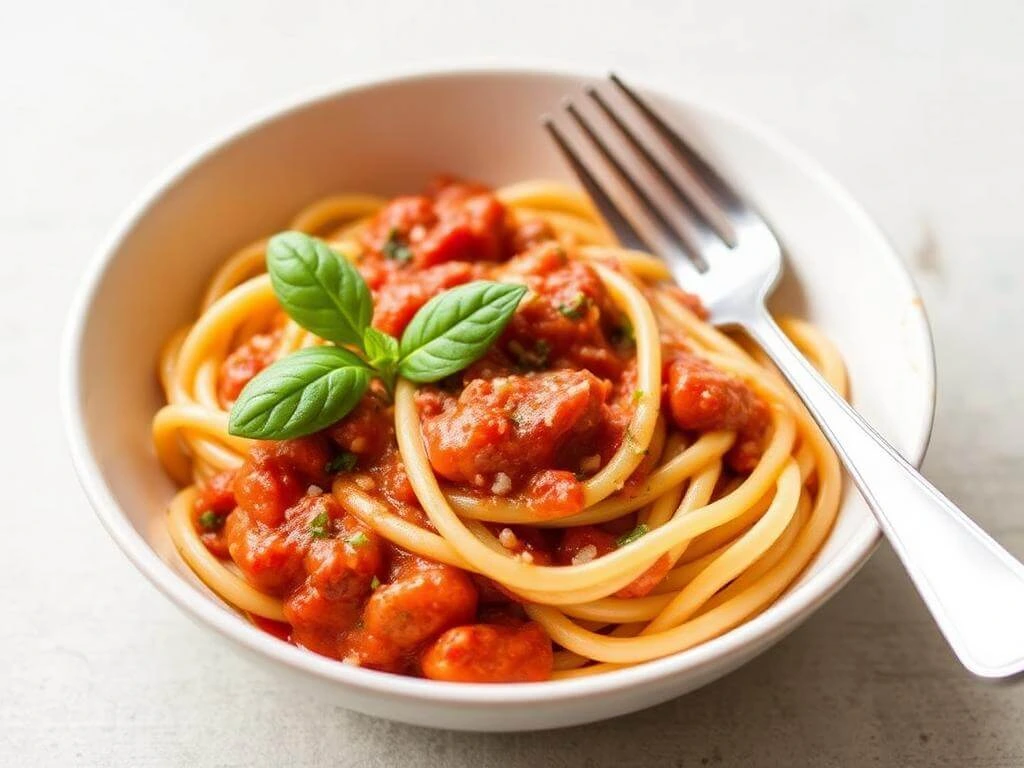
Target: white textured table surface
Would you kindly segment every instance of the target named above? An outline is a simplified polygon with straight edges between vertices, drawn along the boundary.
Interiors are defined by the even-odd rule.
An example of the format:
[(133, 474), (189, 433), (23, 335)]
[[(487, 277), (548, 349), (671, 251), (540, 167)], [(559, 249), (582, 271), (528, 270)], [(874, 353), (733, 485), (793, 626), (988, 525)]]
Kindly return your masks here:
[(0, 398), (6, 437), (0, 444), (3, 519), (0, 540), (0, 765), (317, 765), (372, 766), (625, 765), (1024, 765), (1024, 683), (995, 686), (974, 680), (955, 663), (886, 545), (843, 592), (789, 638), (741, 670), (686, 698), (604, 724), (548, 733), (498, 736), (434, 732), (377, 721), (324, 706), (258, 669), (185, 619), (135, 572), (101, 529), (73, 478), (56, 403), (57, 345), (68, 302), (86, 260), (114, 218), (152, 176), (199, 141), (296, 92), (346, 77), (458, 61), (518, 61), (615, 68), (637, 80), (673, 87), (759, 118), (814, 155), (858, 196), (888, 232), (921, 281), (937, 339), (940, 392), (936, 431), (925, 469), (935, 481), (1019, 556), (1024, 554), (1023, 372), (1017, 358), (1024, 333), (1024, 47), (1024, 6), (1011, 0), (983, 4), (902, 0), (863, 2), (526, 2), (220, 3), (7, 3), (0, 11)]

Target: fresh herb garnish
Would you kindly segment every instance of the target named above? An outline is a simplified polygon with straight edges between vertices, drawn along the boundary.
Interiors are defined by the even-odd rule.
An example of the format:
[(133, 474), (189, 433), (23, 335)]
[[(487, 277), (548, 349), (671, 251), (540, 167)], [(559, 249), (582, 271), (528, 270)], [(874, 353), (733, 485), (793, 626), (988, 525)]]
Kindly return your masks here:
[(650, 531), (646, 524), (640, 523), (631, 531), (622, 535), (616, 539), (616, 545), (620, 548), (636, 541)]
[(371, 294), (365, 282), (355, 267), (321, 240), (298, 232), (284, 232), (271, 238), (267, 248), (266, 261), (273, 289), (282, 307), (296, 323), (326, 340), (363, 349), (364, 331), (369, 325), (373, 309)]
[(400, 343), (399, 375), (418, 383), (434, 382), (463, 369), (483, 356), (504, 329), (527, 289), (524, 285), (508, 284), (484, 281), (476, 281), (450, 290), (433, 298), (417, 312), (403, 333)]
[(325, 474), (334, 474), (344, 471), (351, 471), (355, 466), (358, 460), (357, 454), (349, 452), (341, 452), (330, 459), (325, 466)]
[(354, 549), (358, 549), (369, 543), (369, 538), (364, 532), (358, 531), (346, 540), (347, 544)]
[(198, 522), (203, 531), (212, 532), (219, 530), (223, 527), (225, 521), (225, 517), (218, 514), (212, 510), (206, 510), (198, 517)]
[(330, 528), (330, 518), (327, 512), (324, 511), (317, 514), (310, 522), (310, 533), (312, 537), (317, 539), (328, 538), (330, 535), (329, 526)]
[(369, 363), (377, 370), (389, 393), (393, 392), (400, 357), (399, 342), (396, 338), (371, 326), (367, 328), (364, 333), (365, 350)]
[(374, 575), (371, 580), (370, 585), (371, 590), (375, 591), (381, 586), (381, 582), (378, 577)]
[(388, 258), (403, 264), (407, 263), (412, 260), (413, 254), (411, 250), (401, 237), (397, 228), (393, 227), (389, 230), (387, 239), (382, 247), (382, 253)]
[(484, 281), (471, 282), (436, 296), (417, 312), (399, 340), (369, 326), (374, 309), (369, 289), (357, 270), (322, 241), (302, 233), (286, 232), (273, 237), (268, 245), (267, 265), (274, 291), (283, 309), (296, 323), (336, 345), (301, 349), (272, 364), (247, 384), (231, 409), (228, 430), (232, 435), (261, 439), (291, 439), (318, 431), (346, 416), (363, 396), (372, 378), (379, 378), (390, 392), (398, 375), (418, 383), (434, 382), (462, 370), (480, 358), (502, 332), (526, 290), (525, 286)]
[(644, 391), (640, 389), (636, 389), (633, 394), (632, 401), (633, 405), (637, 405), (641, 402), (644, 397)]
[(562, 315), (572, 320), (579, 320), (585, 315), (590, 305), (590, 298), (584, 292), (579, 292), (570, 302), (558, 305), (558, 310)]
[(508, 349), (515, 359), (518, 367), (523, 370), (542, 370), (547, 367), (551, 349), (549, 343), (543, 339), (537, 339), (534, 344), (532, 349), (527, 349), (517, 341), (509, 342)]

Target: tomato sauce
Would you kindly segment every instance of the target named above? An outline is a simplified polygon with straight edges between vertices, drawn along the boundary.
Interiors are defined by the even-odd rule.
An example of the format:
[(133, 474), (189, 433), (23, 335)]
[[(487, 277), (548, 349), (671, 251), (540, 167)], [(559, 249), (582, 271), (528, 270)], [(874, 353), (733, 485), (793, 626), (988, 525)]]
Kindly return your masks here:
[[(477, 278), (522, 282), (529, 290), (498, 341), (472, 367), (417, 392), (427, 457), (440, 480), (465, 492), (522, 500), (558, 518), (582, 510), (584, 481), (604, 465), (621, 444), (636, 403), (635, 349), (630, 326), (591, 266), (571, 259), (546, 222), (518, 219), (484, 186), (441, 178), (422, 195), (395, 198), (376, 215), (360, 235), (364, 252), (357, 265), (374, 295), (374, 326), (397, 336), (430, 297)], [(345, 511), (328, 491), (337, 475), (347, 473), (404, 519), (431, 528), (408, 481), (395, 440), (392, 403), (377, 382), (345, 419), (320, 433), (297, 440), (258, 442), (239, 471), (215, 476), (199, 491), (193, 520), (205, 544), (218, 556), (231, 558), (253, 586), (282, 600), (292, 642), (321, 654), (377, 670), (459, 682), (519, 682), (549, 679), (553, 668), (552, 644), (542, 628), (526, 619), (517, 596), (484, 577), (424, 559), (395, 546)], [(771, 426), (768, 408), (742, 381), (716, 369), (676, 344), (665, 359), (663, 410), (671, 425), (686, 432), (732, 429), (739, 435), (726, 460), (734, 471), (748, 471), (756, 464)], [(616, 550), (618, 537), (635, 523), (628, 519), (611, 524), (554, 530), (491, 526), (503, 547), (532, 563), (563, 565), (583, 563)], [(244, 341), (226, 357), (218, 378), (218, 397), (228, 407), (251, 377), (273, 361), (281, 330), (278, 326)], [(617, 595), (630, 598), (649, 594), (669, 569), (664, 556)], [(629, 482), (640, 483), (656, 461), (645, 460)], [(680, 294), (695, 311), (702, 311), (689, 295)]]

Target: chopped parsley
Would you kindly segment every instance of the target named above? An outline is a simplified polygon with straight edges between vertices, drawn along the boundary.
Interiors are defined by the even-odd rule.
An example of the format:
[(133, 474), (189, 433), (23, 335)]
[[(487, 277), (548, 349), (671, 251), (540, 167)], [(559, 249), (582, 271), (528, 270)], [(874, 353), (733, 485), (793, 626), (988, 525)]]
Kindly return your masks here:
[(522, 370), (544, 370), (547, 366), (551, 349), (549, 343), (543, 339), (537, 339), (534, 344), (532, 349), (527, 349), (517, 341), (510, 341), (507, 348), (516, 361), (518, 368)]
[(323, 511), (316, 515), (310, 522), (310, 533), (314, 539), (328, 538), (330, 535), (330, 518), (327, 512)]
[(413, 257), (412, 251), (407, 244), (403, 241), (397, 228), (392, 227), (388, 233), (388, 237), (382, 247), (383, 254), (388, 258), (403, 264), (410, 262)]
[(631, 531), (622, 535), (616, 539), (616, 545), (620, 548), (632, 543), (636, 541), (643, 536), (648, 533), (649, 529), (647, 525), (640, 523)]
[(578, 292), (571, 302), (558, 305), (558, 311), (565, 317), (572, 320), (578, 320), (584, 317), (590, 305), (590, 298), (584, 292)]
[(371, 590), (375, 591), (381, 586), (381, 582), (378, 577), (374, 575), (370, 583)]
[(200, 527), (207, 532), (213, 532), (219, 530), (223, 527), (225, 521), (225, 517), (218, 514), (212, 510), (206, 510), (199, 516), (198, 521)]
[(369, 539), (365, 533), (360, 531), (351, 536), (346, 541), (347, 544), (354, 549), (357, 549), (362, 547), (369, 543)]
[(334, 474), (343, 471), (351, 471), (356, 465), (358, 458), (355, 453), (347, 452), (341, 452), (329, 460), (325, 465), (325, 472), (328, 474)]
[(642, 400), (645, 394), (643, 390), (637, 388), (633, 394), (632, 401), (634, 405), (638, 405)]

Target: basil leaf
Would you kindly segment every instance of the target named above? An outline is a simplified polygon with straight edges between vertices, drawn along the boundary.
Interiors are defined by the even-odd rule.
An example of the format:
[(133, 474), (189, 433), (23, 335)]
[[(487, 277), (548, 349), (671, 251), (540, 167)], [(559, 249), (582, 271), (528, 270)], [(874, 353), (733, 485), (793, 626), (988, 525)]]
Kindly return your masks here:
[(368, 361), (378, 372), (390, 393), (393, 389), (396, 376), (399, 357), (399, 342), (395, 337), (371, 327), (367, 328), (364, 334), (364, 347)]
[(435, 297), (419, 310), (405, 330), (400, 343), (401, 357), (398, 368), (400, 374), (411, 381), (422, 383), (437, 381), (463, 369), (481, 357), (494, 342), (505, 327), (527, 289), (523, 285), (476, 281), (450, 290)]
[(355, 407), (368, 387), (372, 372), (360, 358), (347, 350), (335, 347), (314, 347), (299, 350), (274, 363), (251, 380), (243, 389), (230, 412), (228, 430), (230, 434), (259, 439), (289, 439), (309, 434), (325, 428), (343, 417)]
[(283, 308), (296, 323), (324, 339), (340, 344), (362, 347), (364, 330), (369, 326), (373, 308), (369, 289), (359, 272), (342, 256), (318, 239), (299, 232), (283, 232), (270, 239), (267, 249), (267, 265), (274, 291)]
[(368, 327), (364, 334), (364, 348), (368, 359), (371, 365), (378, 367), (380, 362), (397, 362), (399, 358), (399, 343), (396, 338), (373, 327)]

